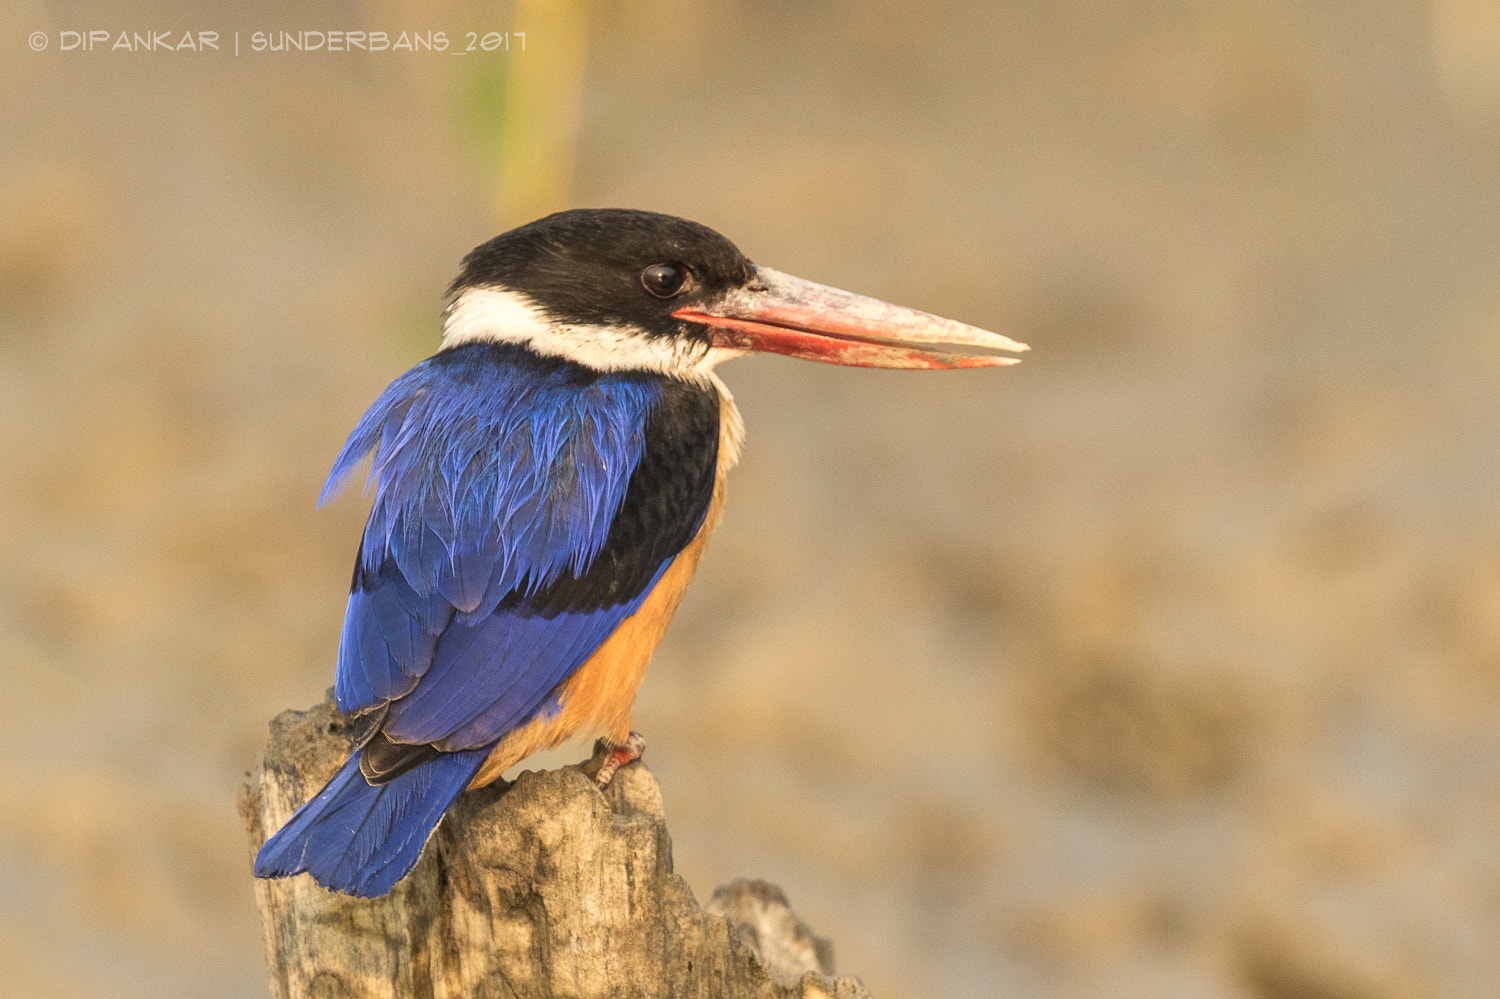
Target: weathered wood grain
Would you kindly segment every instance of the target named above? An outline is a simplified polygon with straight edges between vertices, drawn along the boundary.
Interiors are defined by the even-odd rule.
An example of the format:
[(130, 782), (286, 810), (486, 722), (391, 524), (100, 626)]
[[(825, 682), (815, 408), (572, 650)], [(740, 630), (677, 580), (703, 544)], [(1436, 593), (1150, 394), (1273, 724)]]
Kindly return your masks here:
[[(640, 762), (624, 767), (602, 794), (589, 776), (600, 760), (521, 777), (464, 795), (436, 831), (415, 871), (385, 899), (361, 900), (323, 890), (307, 876), (256, 883), (274, 999), (525, 999), (671, 997), (714, 999), (868, 999), (857, 979), (831, 976), (831, 950), (792, 915), (778, 889), (759, 882), (738, 882), (719, 891), (707, 914), (672, 868), (671, 846), (657, 781)], [(352, 734), (345, 718), (327, 702), (306, 712), (285, 711), (271, 723), (271, 739), (260, 767), (249, 775), (239, 801), (252, 852), (335, 772), (349, 750)]]

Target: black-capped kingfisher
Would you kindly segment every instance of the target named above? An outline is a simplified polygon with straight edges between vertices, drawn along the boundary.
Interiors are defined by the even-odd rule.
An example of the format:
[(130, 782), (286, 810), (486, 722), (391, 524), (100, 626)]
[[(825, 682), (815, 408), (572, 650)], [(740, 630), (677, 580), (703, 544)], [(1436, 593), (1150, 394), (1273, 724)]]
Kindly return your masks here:
[(450, 290), (441, 349), (391, 383), (359, 421), (334, 464), (320, 502), (330, 499), (367, 459), (375, 497), (355, 563), (336, 667), (335, 702), (344, 714), (363, 716), (363, 740), (335, 777), (263, 845), (254, 868), (260, 878), (308, 872), (325, 887), (361, 897), (383, 896), (414, 867), (431, 832), (462, 791), (492, 782), (515, 762), (577, 734), (597, 734), (612, 748), (597, 778), (602, 785), (645, 747), (629, 723), (638, 687), (720, 515), (726, 475), (741, 451), (742, 421), (715, 366), (755, 350), (868, 368), (954, 369), (1007, 365), (1013, 356), (933, 349), (938, 345), (1018, 352), (1027, 347), (998, 334), (803, 280), (751, 263), (729, 240), (704, 226), (674, 217), (634, 210), (575, 210), (555, 214), (500, 235), (468, 253)]

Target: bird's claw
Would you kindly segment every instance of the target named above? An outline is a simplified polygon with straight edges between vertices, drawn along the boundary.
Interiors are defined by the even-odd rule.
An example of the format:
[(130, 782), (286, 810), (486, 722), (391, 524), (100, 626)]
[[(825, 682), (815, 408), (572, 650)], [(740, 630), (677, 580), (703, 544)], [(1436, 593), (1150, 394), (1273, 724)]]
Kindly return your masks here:
[(619, 768), (640, 758), (645, 750), (645, 739), (639, 732), (631, 731), (623, 744), (608, 748), (605, 758), (595, 777), (596, 784), (602, 789), (607, 787)]

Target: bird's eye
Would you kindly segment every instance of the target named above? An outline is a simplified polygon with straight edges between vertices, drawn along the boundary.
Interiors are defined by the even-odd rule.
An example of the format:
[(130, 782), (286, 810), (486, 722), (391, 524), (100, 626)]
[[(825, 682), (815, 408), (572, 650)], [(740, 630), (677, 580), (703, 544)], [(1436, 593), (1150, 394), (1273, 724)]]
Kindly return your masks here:
[(670, 298), (686, 290), (690, 283), (690, 272), (683, 265), (670, 263), (659, 263), (647, 267), (641, 274), (641, 281), (645, 288), (653, 295), (660, 298)]

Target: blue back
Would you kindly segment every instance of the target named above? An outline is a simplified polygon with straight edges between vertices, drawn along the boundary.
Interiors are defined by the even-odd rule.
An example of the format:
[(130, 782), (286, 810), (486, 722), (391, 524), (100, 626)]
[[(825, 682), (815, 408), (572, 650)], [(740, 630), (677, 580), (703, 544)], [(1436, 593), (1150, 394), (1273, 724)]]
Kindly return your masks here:
[[(335, 687), (339, 710), (354, 714), (394, 701), (381, 729), (393, 740), (456, 750), (484, 745), (549, 708), (547, 698), (650, 593), (621, 594), (619, 602), (583, 613), (538, 614), (524, 600), (565, 574), (581, 575), (603, 547), (643, 450), (646, 424), (662, 397), (661, 380), (647, 373), (598, 374), (513, 347), (475, 344), (442, 352), (393, 381), (361, 419), (337, 459), (321, 500), (328, 500), (368, 456), (375, 495), (359, 554), (341, 642)], [(652, 584), (670, 561), (657, 565)]]

